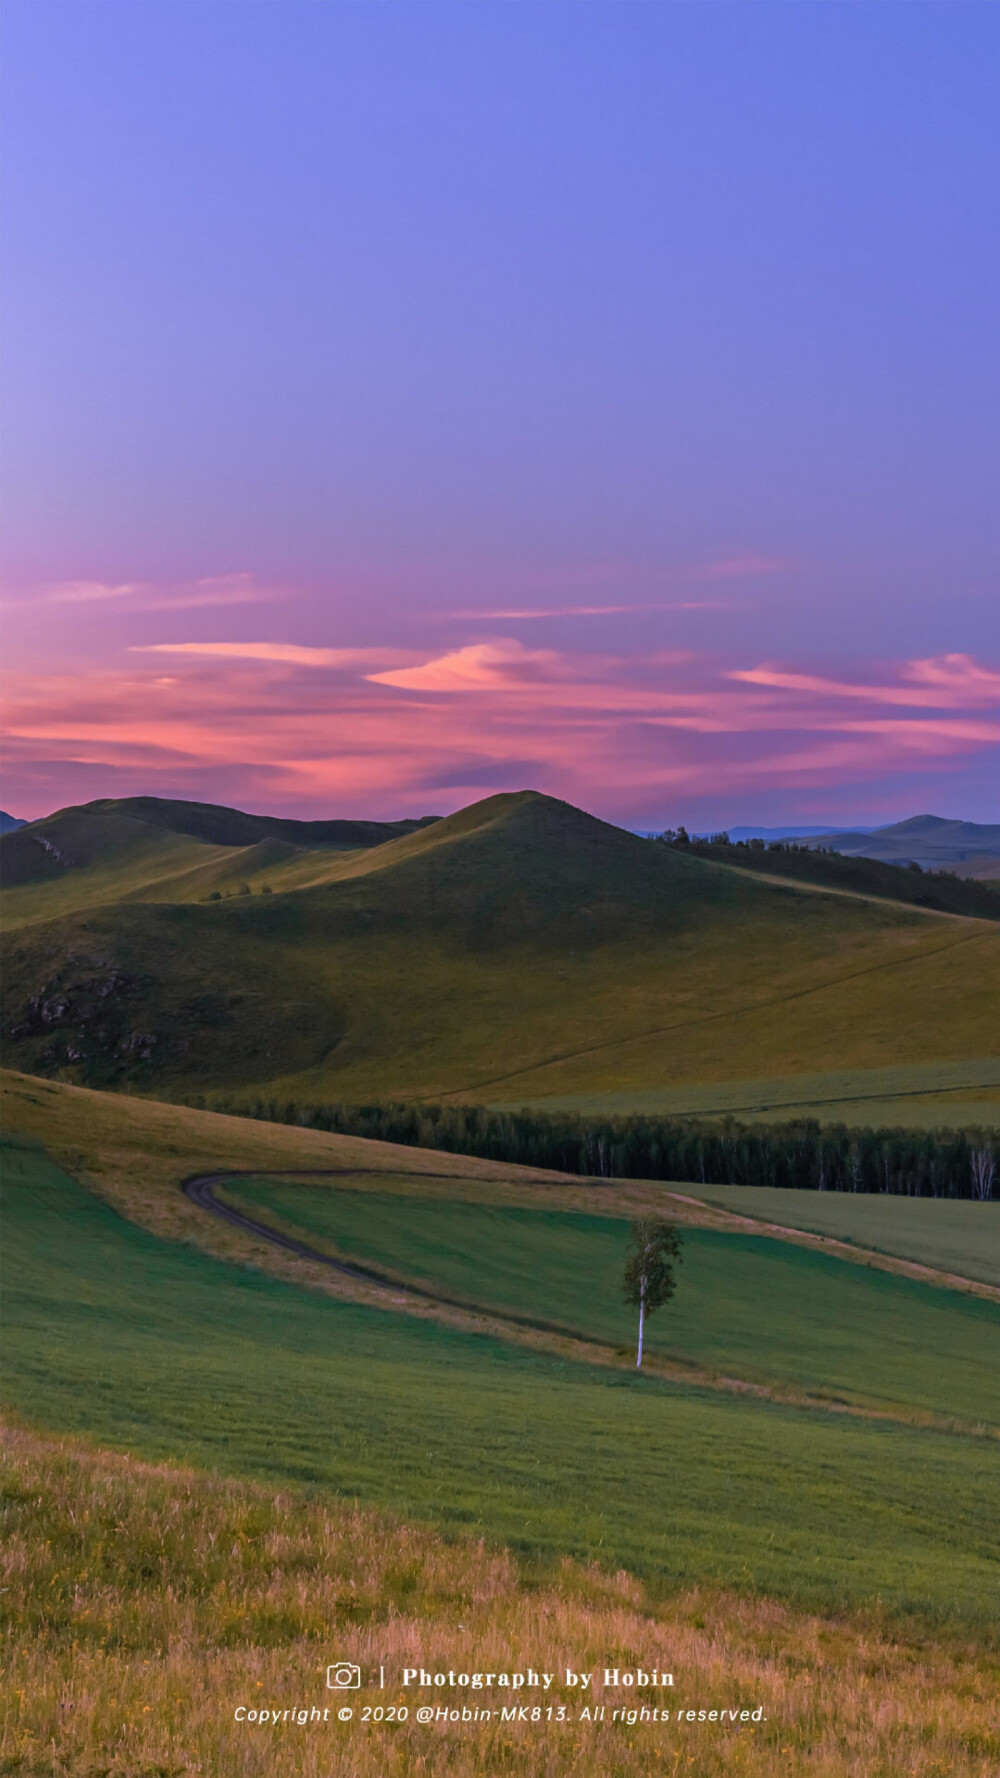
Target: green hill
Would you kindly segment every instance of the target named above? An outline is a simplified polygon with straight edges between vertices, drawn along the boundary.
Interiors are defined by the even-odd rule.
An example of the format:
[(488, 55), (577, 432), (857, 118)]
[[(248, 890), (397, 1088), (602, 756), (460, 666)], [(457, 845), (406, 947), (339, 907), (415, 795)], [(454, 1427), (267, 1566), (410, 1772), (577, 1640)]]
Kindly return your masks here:
[(250, 814), (220, 806), (147, 797), (99, 801), (66, 809), (0, 837), (0, 883), (5, 891), (4, 918), (7, 929), (110, 902), (136, 899), (169, 902), (196, 900), (250, 883), (271, 882), (284, 868), (290, 882), (321, 877), (332, 859), (347, 851), (375, 847), (433, 824), (434, 818), (389, 823), (354, 821), (303, 822)]
[[(763, 878), (626, 833), (553, 799), (527, 793), (495, 797), (366, 849), (301, 848), (273, 833), (238, 849), (161, 828), (114, 807), (69, 811), (36, 827), (80, 855), (80, 863), (6, 892), (12, 913), (1, 1010), (11, 1064), (87, 1083), (173, 1094), (270, 1092), (305, 1101), (393, 1096), (517, 1102), (823, 1070), (974, 1061), (994, 1053), (1000, 927), (873, 899)], [(93, 900), (67, 911), (57, 898), (71, 878), (93, 884)]]
[(366, 848), (433, 823), (435, 817), (394, 822), (337, 819), (326, 821), (308, 821), (253, 814), (223, 806), (149, 797), (137, 797), (128, 799), (99, 801), (86, 806), (93, 811), (124, 814), (166, 831), (191, 836), (212, 844), (247, 847), (265, 839), (280, 839), (301, 848), (330, 846), (340, 849)]

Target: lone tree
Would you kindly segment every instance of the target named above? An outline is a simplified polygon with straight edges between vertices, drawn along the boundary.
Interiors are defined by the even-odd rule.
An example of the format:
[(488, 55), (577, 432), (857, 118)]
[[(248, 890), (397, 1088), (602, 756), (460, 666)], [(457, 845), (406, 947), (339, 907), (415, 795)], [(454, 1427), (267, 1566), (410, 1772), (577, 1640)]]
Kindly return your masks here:
[(669, 1301), (675, 1290), (674, 1265), (681, 1261), (681, 1234), (673, 1224), (657, 1219), (640, 1218), (631, 1222), (629, 1246), (625, 1264), (624, 1285), (625, 1303), (639, 1310), (638, 1346), (636, 1368), (641, 1367), (645, 1316)]

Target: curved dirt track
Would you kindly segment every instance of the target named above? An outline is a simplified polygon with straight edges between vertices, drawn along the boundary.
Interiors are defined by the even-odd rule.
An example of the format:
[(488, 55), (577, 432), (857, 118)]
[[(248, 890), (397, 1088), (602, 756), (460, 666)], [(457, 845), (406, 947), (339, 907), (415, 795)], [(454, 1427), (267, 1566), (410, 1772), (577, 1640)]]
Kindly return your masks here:
[[(219, 1217), (299, 1256), (319, 1263), (341, 1274), (368, 1282), (374, 1282), (433, 1301), (444, 1300), (435, 1293), (411, 1284), (403, 1284), (376, 1268), (340, 1260), (267, 1224), (263, 1223), (216, 1198), (213, 1188), (234, 1179), (245, 1179), (250, 1176), (246, 1169), (190, 1176), (182, 1182), (181, 1189), (193, 1203)], [(382, 1169), (340, 1168), (294, 1170), (294, 1177), (333, 1178), (379, 1175)], [(266, 1171), (254, 1170), (253, 1176), (286, 1179), (291, 1176), (287, 1169)], [(442, 1178), (451, 1176), (429, 1174), (420, 1177)]]
[[(398, 1296), (410, 1296), (428, 1303), (455, 1308), (519, 1327), (572, 1338), (583, 1344), (597, 1346), (602, 1344), (560, 1324), (506, 1310), (487, 1308), (471, 1299), (450, 1295), (441, 1290), (427, 1288), (358, 1261), (345, 1261), (256, 1219), (215, 1197), (213, 1188), (229, 1181), (251, 1177), (247, 1169), (192, 1175), (181, 1182), (181, 1190), (195, 1205), (273, 1244), (345, 1276), (384, 1287)], [(385, 1177), (384, 1169), (349, 1168), (253, 1170), (253, 1177), (336, 1179), (340, 1177)], [(419, 1178), (454, 1181), (459, 1175), (420, 1173)]]

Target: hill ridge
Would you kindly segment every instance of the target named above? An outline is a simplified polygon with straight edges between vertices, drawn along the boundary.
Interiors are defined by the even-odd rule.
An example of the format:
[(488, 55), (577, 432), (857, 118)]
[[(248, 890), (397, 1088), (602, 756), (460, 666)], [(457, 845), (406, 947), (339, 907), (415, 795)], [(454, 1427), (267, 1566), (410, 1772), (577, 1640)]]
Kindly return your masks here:
[(436, 816), (382, 823), (350, 819), (310, 822), (251, 814), (224, 806), (150, 797), (116, 799), (98, 799), (86, 804), (72, 805), (0, 835), (0, 883), (8, 887), (46, 881), (63, 873), (125, 864), (128, 854), (161, 855), (165, 865), (214, 862), (217, 849), (233, 851), (280, 840), (301, 852), (310, 850), (345, 851), (377, 846), (432, 824)]

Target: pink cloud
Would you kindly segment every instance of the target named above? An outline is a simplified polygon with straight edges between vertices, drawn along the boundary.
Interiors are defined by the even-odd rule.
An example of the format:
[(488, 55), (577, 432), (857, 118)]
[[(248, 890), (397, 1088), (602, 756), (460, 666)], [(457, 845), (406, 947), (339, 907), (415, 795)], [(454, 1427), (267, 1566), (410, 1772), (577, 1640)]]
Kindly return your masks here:
[(949, 708), (975, 703), (990, 703), (1000, 699), (1000, 674), (982, 667), (967, 655), (953, 654), (902, 663), (896, 683), (835, 680), (813, 674), (792, 671), (768, 665), (730, 671), (729, 678), (781, 691), (795, 691), (822, 698), (850, 698), (898, 705)]
[(72, 604), (114, 600), (132, 595), (139, 589), (134, 583), (110, 584), (94, 581), (75, 581), (56, 584), (46, 590), (42, 596), (45, 602), (56, 604)]
[(381, 649), (343, 649), (312, 647), (280, 642), (186, 641), (187, 642), (134, 645), (129, 649), (131, 653), (160, 653), (226, 659), (241, 659), (304, 667), (356, 667), (382, 663), (392, 651)]
[(906, 674), (917, 688), (931, 688), (936, 691), (946, 689), (965, 702), (972, 700), (991, 702), (1000, 698), (1000, 673), (981, 666), (974, 658), (966, 654), (955, 653), (943, 656), (907, 662)]
[(688, 571), (687, 578), (699, 580), (738, 579), (781, 572), (787, 570), (790, 564), (783, 559), (754, 555), (743, 555), (701, 564)]
[(270, 602), (282, 597), (279, 590), (260, 586), (250, 574), (240, 572), (172, 586), (138, 581), (114, 583), (91, 579), (51, 583), (19, 590), (13, 597), (5, 597), (3, 602), (6, 610), (41, 611), (50, 606), (122, 606), (130, 613), (195, 610), (217, 607), (231, 607)]
[(220, 576), (203, 577), (190, 586), (148, 594), (141, 602), (141, 609), (145, 611), (176, 610), (176, 611), (266, 603), (281, 595), (274, 589), (260, 586), (250, 573), (238, 572)]
[(687, 798), (788, 787), (800, 792), (891, 783), (901, 773), (951, 773), (1000, 745), (1000, 673), (965, 656), (883, 664), (863, 683), (804, 664), (745, 668), (713, 656), (670, 652), (633, 656), (530, 649), (505, 637), (427, 656), (401, 650), (319, 648), (291, 642), (158, 643), (126, 654), (117, 668), (32, 679), (9, 676), (7, 705), (7, 804), (17, 813), (36, 814), (81, 796), (144, 790), (304, 812), (427, 812), (468, 801), (488, 789), (534, 785), (622, 819)]
[(366, 676), (374, 683), (410, 690), (448, 692), (478, 690), (515, 689), (548, 677), (557, 677), (562, 658), (554, 651), (528, 650), (512, 640), (470, 645), (417, 666), (400, 668)]
[(589, 617), (626, 614), (649, 613), (732, 608), (730, 601), (714, 600), (689, 600), (654, 604), (625, 604), (594, 606), (583, 605), (541, 608), (520, 608), (489, 610), (461, 610), (448, 614), (451, 618), (478, 621), (494, 620), (499, 621)]

